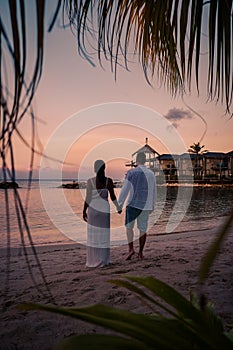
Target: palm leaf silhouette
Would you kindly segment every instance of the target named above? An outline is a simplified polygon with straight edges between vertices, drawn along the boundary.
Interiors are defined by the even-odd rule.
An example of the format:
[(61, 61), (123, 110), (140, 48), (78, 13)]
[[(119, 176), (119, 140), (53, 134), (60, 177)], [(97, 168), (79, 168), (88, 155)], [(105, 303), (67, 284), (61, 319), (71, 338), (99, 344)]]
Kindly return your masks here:
[[(195, 78), (197, 90), (199, 87), (199, 71), (204, 25), (207, 21), (208, 53), (208, 69), (207, 90), (208, 98), (223, 101), (229, 114), (232, 103), (233, 88), (232, 65), (233, 60), (232, 31), (233, 24), (232, 9), (233, 5), (231, 0), (177, 0), (173, 1), (117, 0), (56, 0), (54, 4), (54, 12), (48, 30), (51, 31), (62, 11), (64, 20), (68, 19), (71, 30), (76, 34), (78, 47), (80, 55), (94, 64), (90, 50), (94, 49), (98, 56), (100, 63), (103, 58), (110, 61), (111, 69), (117, 74), (118, 66), (123, 64), (127, 68), (133, 54), (139, 61), (147, 80), (150, 84), (153, 77), (166, 86), (171, 94), (183, 94), (186, 88), (191, 88), (191, 83)], [(44, 47), (44, 36), (47, 29), (45, 25), (45, 0), (34, 0), (29, 3), (33, 8), (35, 38), (30, 38), (27, 18), (29, 2), (10, 0), (1, 3), (0, 30), (0, 62), (1, 68), (0, 81), (1, 85), (0, 102), (0, 144), (1, 164), (4, 181), (8, 178), (15, 182), (15, 165), (13, 139), (23, 118), (31, 118), (32, 124), (31, 158), (30, 165), (31, 170), (33, 166), (33, 154), (37, 150), (35, 146), (35, 118), (31, 106), (34, 96), (42, 74)], [(26, 223), (25, 208), (19, 203), (19, 194), (16, 189), (15, 194), (16, 212), (18, 217), (19, 227), (25, 227), (21, 233), (23, 246), (23, 232), (27, 234), (31, 243), (33, 243), (29, 228)], [(6, 191), (5, 199), (6, 207), (8, 257), (6, 271), (9, 276), (10, 252), (10, 228), (8, 195)], [(33, 62), (29, 56), (30, 40), (34, 40), (36, 44), (36, 50)], [(32, 173), (29, 171), (29, 189)], [(9, 81), (13, 81), (13, 87), (9, 85)], [(21, 139), (28, 143), (21, 134)], [(12, 67), (7, 70), (9, 63)]]

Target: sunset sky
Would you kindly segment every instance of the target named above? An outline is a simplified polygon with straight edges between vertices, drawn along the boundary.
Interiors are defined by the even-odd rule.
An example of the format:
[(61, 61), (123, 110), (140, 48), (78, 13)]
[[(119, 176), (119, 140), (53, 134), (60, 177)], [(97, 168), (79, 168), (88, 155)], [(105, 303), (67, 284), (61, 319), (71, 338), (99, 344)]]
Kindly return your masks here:
[[(181, 97), (171, 97), (165, 87), (160, 87), (155, 76), (150, 87), (147, 83), (136, 57), (132, 57), (132, 61), (129, 65), (129, 71), (119, 65), (116, 80), (110, 68), (110, 64), (103, 59), (103, 68), (99, 64), (97, 58), (93, 56), (95, 67), (78, 55), (77, 50), (76, 40), (69, 30), (56, 26), (51, 33), (46, 33), (46, 43), (43, 69), (43, 73), (33, 104), (35, 113), (38, 118), (37, 127), (40, 141), (43, 146), (52, 138), (56, 129), (62, 129), (62, 125), (72, 116), (81, 114), (80, 122), (85, 123), (85, 117), (91, 109), (94, 122), (94, 127), (83, 128), (83, 134), (77, 129), (77, 140), (71, 144), (65, 159), (60, 159), (58, 151), (56, 155), (60, 160), (69, 163), (65, 167), (65, 174), (71, 178), (77, 178), (83, 163), (87, 169), (85, 177), (92, 174), (92, 161), (96, 157), (105, 159), (104, 144), (113, 157), (107, 156), (107, 171), (109, 175), (118, 178), (123, 176), (126, 170), (125, 163), (127, 159), (131, 159), (131, 153), (144, 144), (147, 136), (150, 146), (160, 153), (167, 153), (174, 151), (160, 139), (154, 130), (150, 135), (148, 131), (152, 128), (144, 114), (142, 107), (146, 110), (152, 110), (164, 117), (175, 126), (177, 132), (184, 143), (186, 149), (195, 142), (199, 141), (210, 151), (228, 152), (233, 150), (233, 121), (225, 112), (225, 107), (221, 103), (207, 102), (206, 85), (206, 53), (203, 51), (201, 66), (200, 94), (198, 95), (194, 83), (192, 93), (185, 96), (183, 101)], [(119, 102), (126, 106), (134, 104), (139, 106), (140, 114), (135, 120), (130, 115), (130, 110), (126, 112), (125, 122), (101, 125), (97, 126), (96, 121), (101, 120), (99, 105), (104, 104), (109, 104), (109, 114), (111, 114), (111, 108), (115, 109), (113, 102)], [(16, 140), (16, 165), (21, 176), (25, 175), (29, 165), (29, 153), (21, 143)], [(57, 163), (47, 160), (47, 170), (50, 177), (56, 176)], [(20, 128), (26, 137), (30, 137), (30, 121), (24, 120)], [(34, 164), (35, 176), (38, 176), (38, 170), (40, 166), (40, 157), (36, 156)], [(118, 143), (114, 143), (120, 139), (124, 151), (117, 153)], [(145, 120), (145, 128), (138, 126), (137, 119)], [(51, 17), (51, 8), (47, 9), (46, 24)], [(97, 105), (97, 114), (93, 112)], [(59, 145), (62, 149), (62, 139)]]

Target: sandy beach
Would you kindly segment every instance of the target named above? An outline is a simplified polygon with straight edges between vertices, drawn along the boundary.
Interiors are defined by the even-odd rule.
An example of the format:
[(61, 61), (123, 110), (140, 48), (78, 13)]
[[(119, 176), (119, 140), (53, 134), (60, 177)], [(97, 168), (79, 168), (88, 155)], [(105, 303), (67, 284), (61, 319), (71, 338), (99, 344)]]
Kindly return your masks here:
[[(138, 312), (148, 312), (148, 308), (133, 294), (126, 290), (109, 283), (108, 280), (112, 278), (116, 279), (127, 273), (139, 276), (150, 275), (165, 281), (188, 297), (190, 290), (197, 292), (197, 279), (199, 266), (202, 256), (216, 235), (217, 229), (176, 233), (165, 235), (157, 235), (154, 227), (149, 234), (145, 249), (145, 259), (140, 261), (135, 255), (131, 261), (125, 261), (127, 246), (112, 248), (111, 253), (112, 264), (107, 268), (89, 269), (85, 267), (86, 248), (77, 244), (37, 247), (38, 256), (52, 294), (58, 305), (69, 307), (74, 306), (78, 307), (98, 303), (117, 307)], [(6, 301), (7, 309), (1, 312), (0, 331), (0, 349), (50, 349), (65, 337), (76, 334), (110, 332), (96, 326), (68, 318), (43, 312), (18, 310), (17, 306), (22, 303), (29, 302), (49, 303), (48, 297), (41, 295), (34, 286), (29, 274), (28, 268), (23, 255), (18, 256), (18, 249), (12, 249), (9, 292)], [(233, 242), (233, 227), (231, 227), (229, 234), (205, 284), (204, 290), (207, 297), (214, 303), (216, 313), (222, 317), (225, 323), (233, 323), (233, 266), (232, 262)], [(40, 276), (33, 254), (29, 251), (29, 258), (36, 278), (42, 291), (46, 294), (46, 290)], [(0, 254), (1, 266), (0, 270), (1, 282), (1, 301), (4, 300), (3, 288), (5, 277), (5, 251), (1, 250)], [(134, 247), (138, 248), (137, 241)]]

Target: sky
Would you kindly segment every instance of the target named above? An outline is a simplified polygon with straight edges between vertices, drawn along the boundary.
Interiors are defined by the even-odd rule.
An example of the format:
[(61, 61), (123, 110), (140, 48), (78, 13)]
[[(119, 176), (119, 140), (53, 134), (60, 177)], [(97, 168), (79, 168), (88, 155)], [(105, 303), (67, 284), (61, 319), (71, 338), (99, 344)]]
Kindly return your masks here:
[[(128, 71), (123, 67), (118, 66), (116, 80), (109, 63), (103, 60), (103, 68), (99, 63), (95, 54), (93, 58), (95, 67), (78, 55), (76, 40), (69, 28), (64, 29), (56, 25), (52, 32), (45, 34), (45, 48), (42, 79), (39, 84), (33, 103), (34, 112), (37, 117), (38, 149), (46, 149), (48, 143), (56, 147), (56, 152), (52, 151), (48, 156), (58, 158), (63, 165), (64, 176), (73, 179), (89, 177), (93, 174), (93, 161), (97, 158), (105, 159), (107, 166), (106, 171), (109, 176), (122, 179), (127, 169), (124, 164), (131, 159), (131, 154), (143, 145), (147, 136), (149, 145), (161, 154), (174, 152), (176, 147), (176, 139), (174, 139), (174, 149), (169, 142), (169, 134), (162, 135), (159, 126), (156, 130), (156, 123), (160, 123), (166, 117), (167, 127), (175, 128), (176, 137), (183, 142), (185, 152), (191, 145), (199, 141), (208, 151), (228, 152), (233, 150), (232, 136), (233, 132), (233, 121), (225, 112), (225, 107), (219, 103), (207, 101), (206, 86), (206, 75), (207, 67), (205, 54), (201, 56), (200, 92), (198, 96), (194, 83), (191, 91), (183, 99), (179, 96), (172, 97), (164, 86), (160, 86), (155, 75), (151, 86), (147, 83), (136, 57), (132, 59)], [(19, 140), (15, 140), (16, 165), (19, 176), (25, 177), (29, 166), (30, 155), (28, 151)], [(47, 159), (41, 163), (41, 157), (36, 155), (34, 163), (34, 177), (39, 177), (39, 171), (43, 166), (44, 176), (52, 178), (57, 176), (57, 171), (60, 166), (58, 162)], [(20, 127), (24, 136), (30, 140), (30, 121), (25, 118)], [(66, 133), (74, 135), (64, 154), (65, 142), (62, 136), (62, 129), (66, 129)], [(103, 117), (107, 112), (112, 117), (121, 104), (120, 116), (110, 122), (107, 116)], [(47, 9), (45, 23), (49, 23), (52, 9), (51, 4)], [(72, 117), (76, 120), (75, 129), (69, 131), (69, 122)], [(154, 122), (150, 117), (150, 112), (155, 115)], [(33, 55), (33, 44), (30, 49)], [(163, 119), (158, 120), (158, 114)], [(60, 133), (59, 140), (56, 133)], [(28, 24), (33, 26), (33, 21)]]

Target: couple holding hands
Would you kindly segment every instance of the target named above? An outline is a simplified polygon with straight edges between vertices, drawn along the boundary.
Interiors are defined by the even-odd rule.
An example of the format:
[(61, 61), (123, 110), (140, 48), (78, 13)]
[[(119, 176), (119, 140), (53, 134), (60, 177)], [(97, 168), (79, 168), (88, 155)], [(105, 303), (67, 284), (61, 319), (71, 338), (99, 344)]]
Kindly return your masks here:
[(154, 173), (145, 166), (146, 156), (144, 152), (139, 152), (136, 158), (136, 167), (127, 172), (124, 183), (117, 201), (112, 179), (105, 176), (105, 164), (103, 160), (97, 160), (94, 165), (95, 177), (88, 179), (87, 183), (86, 194), (83, 211), (83, 218), (87, 223), (87, 254), (86, 267), (102, 267), (107, 266), (110, 262), (110, 205), (108, 201), (109, 194), (119, 214), (120, 214), (127, 197), (127, 203), (125, 217), (125, 223), (128, 245), (128, 254), (125, 260), (130, 260), (135, 253), (133, 241), (134, 239), (134, 225), (136, 220), (140, 234), (139, 239), (139, 249), (138, 258), (143, 259), (143, 250), (145, 246), (149, 215), (153, 210), (155, 201), (156, 191), (156, 183)]

